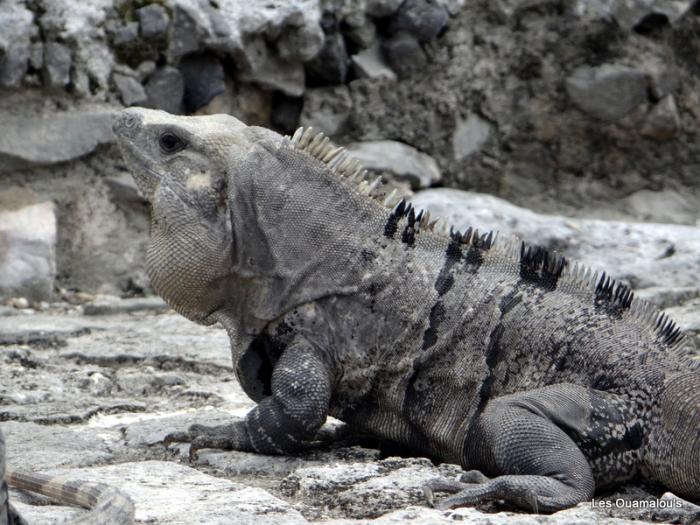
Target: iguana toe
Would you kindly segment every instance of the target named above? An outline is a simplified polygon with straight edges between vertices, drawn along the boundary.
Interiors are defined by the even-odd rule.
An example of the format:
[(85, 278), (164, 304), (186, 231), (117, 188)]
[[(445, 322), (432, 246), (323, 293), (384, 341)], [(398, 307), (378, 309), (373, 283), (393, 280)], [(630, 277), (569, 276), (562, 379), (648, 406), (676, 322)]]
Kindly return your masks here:
[(166, 448), (169, 448), (171, 444), (176, 443), (186, 442), (190, 442), (191, 440), (189, 432), (185, 431), (177, 431), (179, 432), (174, 432), (167, 434), (163, 440), (163, 443)]
[(225, 450), (243, 450), (249, 448), (244, 446), (240, 438), (242, 433), (241, 429), (235, 423), (217, 426), (208, 426), (197, 424), (191, 425), (187, 431), (180, 431), (171, 433), (166, 436), (163, 441), (166, 448), (175, 443), (190, 443), (189, 452), (189, 457), (190, 461), (196, 460), (198, 450), (209, 448)]
[(472, 470), (465, 472), (458, 476), (458, 481), (467, 484), (479, 484), (488, 482), (491, 479), (486, 476), (479, 470)]
[(422, 487), (424, 495), (429, 506), (435, 507), (434, 492), (439, 492), (458, 493), (470, 485), (458, 481), (441, 478), (436, 478), (428, 482)]

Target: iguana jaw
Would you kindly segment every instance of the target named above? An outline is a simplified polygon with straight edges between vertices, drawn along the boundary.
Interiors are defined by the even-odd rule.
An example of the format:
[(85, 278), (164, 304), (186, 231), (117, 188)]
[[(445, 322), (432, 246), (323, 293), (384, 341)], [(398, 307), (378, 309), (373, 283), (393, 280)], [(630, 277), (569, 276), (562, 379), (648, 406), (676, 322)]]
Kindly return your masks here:
[(141, 114), (134, 110), (127, 110), (118, 114), (113, 123), (113, 129), (118, 141), (121, 152), (139, 189), (146, 199), (151, 201), (156, 188), (161, 176), (149, 165), (143, 153), (147, 145), (143, 143), (143, 138), (139, 136), (143, 118)]

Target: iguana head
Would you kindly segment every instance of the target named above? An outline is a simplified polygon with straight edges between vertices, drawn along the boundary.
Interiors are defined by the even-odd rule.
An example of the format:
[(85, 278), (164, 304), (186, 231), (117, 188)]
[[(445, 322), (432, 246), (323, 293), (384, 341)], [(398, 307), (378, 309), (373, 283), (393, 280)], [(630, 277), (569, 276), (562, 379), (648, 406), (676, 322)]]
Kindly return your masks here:
[(310, 141), (308, 134), (289, 139), (263, 128), (248, 126), (230, 116), (183, 117), (152, 110), (133, 108), (122, 111), (113, 124), (124, 156), (140, 189), (152, 205), (152, 227), (146, 265), (155, 290), (175, 309), (190, 319), (203, 323), (245, 316), (264, 323), (307, 301), (356, 289), (367, 274), (367, 265), (374, 261), (373, 251), (386, 243), (382, 231), (390, 211), (368, 197), (370, 189), (365, 182), (361, 189), (349, 162), (342, 163), (346, 171), (332, 166), (342, 160), (325, 141)]
[(212, 323), (211, 314), (221, 308), (227, 298), (228, 280), (232, 263), (232, 236), (228, 202), (228, 173), (234, 159), (250, 149), (249, 139), (256, 140), (248, 127), (233, 117), (225, 115), (202, 117), (177, 117), (161, 111), (133, 108), (122, 111), (115, 119), (113, 127), (125, 160), (140, 190), (150, 203), (152, 210), (151, 236), (147, 254), (147, 269), (155, 290), (178, 312), (197, 322)]

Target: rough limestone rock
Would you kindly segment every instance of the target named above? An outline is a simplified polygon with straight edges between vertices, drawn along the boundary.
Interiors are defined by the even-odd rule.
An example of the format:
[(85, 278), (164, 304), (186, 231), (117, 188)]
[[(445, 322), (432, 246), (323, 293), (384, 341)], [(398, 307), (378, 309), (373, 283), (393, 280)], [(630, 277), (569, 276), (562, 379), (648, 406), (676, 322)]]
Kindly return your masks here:
[(465, 159), (474, 153), (480, 150), (490, 137), (492, 133), (492, 125), (487, 121), (478, 115), (474, 114), (469, 114), (466, 119), (459, 119), (452, 138), (453, 152), (455, 160), (461, 160)]
[(437, 162), (431, 157), (406, 144), (395, 141), (384, 140), (382, 141), (372, 141), (350, 144), (347, 148), (352, 157), (360, 161), (364, 167), (371, 171), (390, 174), (395, 179), (408, 182), (415, 188), (424, 188), (440, 182), (442, 176)]
[(646, 117), (640, 130), (640, 134), (655, 141), (659, 142), (671, 140), (677, 133), (681, 126), (681, 121), (676, 102), (674, 96), (669, 94), (664, 97), (656, 104), (652, 108)]
[(184, 57), (179, 66), (184, 82), (184, 90), (183, 103), (186, 111), (192, 113), (205, 106), (216, 96), (225, 90), (224, 76), (224, 70), (220, 60), (216, 56), (209, 54), (196, 54)]
[(406, 32), (412, 34), (419, 42), (427, 42), (436, 38), (441, 31), (446, 27), (448, 20), (448, 13), (446, 9), (438, 3), (431, 0), (405, 0), (400, 6), (396, 13), (392, 17), (389, 23), (389, 31), (394, 33), (399, 32)]
[[(323, 31), (320, 26), (320, 8), (317, 0), (296, 0), (288, 2), (272, 3), (261, 0), (242, 2), (235, 0), (222, 0), (213, 4), (203, 0), (169, 0), (168, 4), (176, 13), (174, 21), (174, 35), (171, 39), (171, 55), (177, 58), (200, 48), (199, 42), (204, 42), (208, 48), (237, 58), (245, 69), (246, 79), (274, 89), (279, 89), (292, 96), (298, 96), (303, 93), (304, 83), (302, 62), (310, 59), (320, 51), (324, 41)], [(270, 43), (277, 47), (276, 53), (267, 48)]]
[(309, 83), (320, 85), (333, 85), (345, 83), (349, 66), (349, 59), (343, 35), (337, 31), (326, 36), (325, 42), (319, 53), (309, 62), (306, 65), (307, 78)]
[(278, 90), (289, 96), (298, 97), (303, 94), (305, 87), (305, 72), (303, 64), (299, 62), (290, 62), (283, 60), (272, 52), (264, 38), (257, 36), (250, 39), (244, 49), (234, 50), (234, 54), (243, 66), (241, 78), (247, 82), (256, 83), (265, 88), (272, 90)]
[(572, 101), (583, 111), (599, 119), (609, 121), (616, 120), (630, 112), (645, 101), (647, 97), (647, 77), (645, 73), (637, 69), (619, 65), (608, 64), (597, 67), (582, 67), (575, 71), (566, 81), (566, 90)]
[(366, 0), (366, 12), (373, 17), (385, 17), (394, 14), (401, 4), (402, 4), (403, 0)]
[(139, 21), (140, 34), (146, 39), (156, 39), (164, 36), (168, 29), (170, 21), (169, 15), (164, 7), (158, 4), (153, 3), (140, 8), (135, 11)]
[(54, 206), (51, 202), (35, 203), (36, 196), (30, 191), (17, 188), (0, 192), (0, 298), (23, 297), (36, 301), (48, 300), (52, 297), (56, 271), (55, 250), (57, 227)]
[(374, 45), (356, 54), (351, 56), (351, 61), (353, 65), (355, 73), (358, 77), (376, 80), (396, 80), (396, 74), (387, 64), (383, 56), (379, 45), (376, 42)]
[(301, 126), (314, 128), (328, 135), (333, 136), (343, 131), (345, 125), (352, 106), (352, 100), (347, 86), (330, 86), (310, 89), (304, 94), (304, 103), (299, 122)]
[(19, 87), (28, 67), (31, 49), (31, 39), (37, 34), (37, 29), (33, 22), (33, 15), (20, 0), (6, 0), (0, 6), (0, 87)]
[(89, 0), (78, 2), (70, 0), (39, 0), (39, 23), (46, 38), (62, 42), (72, 49), (72, 62), (77, 65), (76, 76), (72, 81), (76, 93), (85, 97), (97, 91), (103, 95), (108, 90), (110, 76), (115, 61), (113, 53), (109, 45), (105, 27), (108, 14), (113, 5), (113, 0)]
[(131, 76), (119, 74), (114, 74), (113, 81), (122, 101), (125, 106), (142, 105), (147, 102), (148, 97), (144, 88), (137, 79)]
[(166, 66), (157, 70), (149, 77), (144, 86), (147, 96), (147, 100), (144, 104), (145, 107), (160, 109), (171, 113), (178, 114), (182, 113), (185, 88), (183, 76), (179, 70), (170, 66)]
[(72, 53), (69, 47), (57, 42), (47, 42), (44, 47), (43, 56), (43, 77), (44, 85), (51, 88), (63, 88), (69, 84), (70, 80), (70, 72), (72, 60)]
[(624, 29), (631, 30), (652, 17), (662, 17), (668, 23), (674, 24), (691, 9), (694, 3), (692, 0), (677, 0), (673, 1), (657, 0), (578, 0), (575, 6), (576, 11), (581, 15), (607, 17), (614, 18)]
[(425, 68), (427, 61), (427, 57), (419, 41), (411, 34), (407, 32), (399, 32), (383, 42), (382, 46), (382, 50), (387, 61), (390, 66), (400, 79), (404, 79), (409, 77), (414, 74), (417, 74)]
[(78, 158), (94, 151), (99, 145), (111, 143), (115, 140), (111, 128), (113, 110), (106, 109), (98, 111), (55, 113), (45, 117), (26, 117), (2, 115), (3, 131), (0, 135), (0, 163), (3, 168), (22, 167), (54, 164)]

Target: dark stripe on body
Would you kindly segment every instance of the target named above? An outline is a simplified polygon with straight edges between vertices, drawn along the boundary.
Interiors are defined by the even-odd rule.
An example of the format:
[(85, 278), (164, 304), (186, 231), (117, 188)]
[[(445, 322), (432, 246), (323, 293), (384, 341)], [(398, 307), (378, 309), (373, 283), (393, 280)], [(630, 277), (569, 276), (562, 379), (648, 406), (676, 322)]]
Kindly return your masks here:
[(429, 325), (424, 333), (422, 349), (426, 350), (435, 344), (438, 339), (438, 329), (445, 317), (445, 308), (442, 302), (438, 301), (433, 306), (429, 315)]
[(458, 263), (462, 256), (461, 244), (457, 241), (453, 239), (448, 245), (445, 255), (444, 263), (438, 275), (434, 284), (434, 288), (438, 292), (438, 296), (442, 296), (450, 290), (454, 283), (454, 277), (452, 274), (452, 268)]

